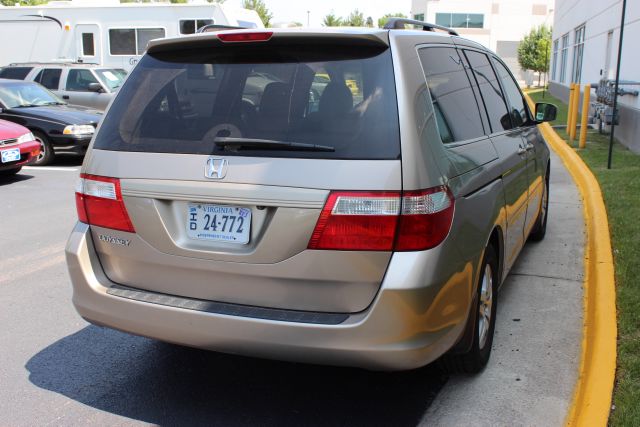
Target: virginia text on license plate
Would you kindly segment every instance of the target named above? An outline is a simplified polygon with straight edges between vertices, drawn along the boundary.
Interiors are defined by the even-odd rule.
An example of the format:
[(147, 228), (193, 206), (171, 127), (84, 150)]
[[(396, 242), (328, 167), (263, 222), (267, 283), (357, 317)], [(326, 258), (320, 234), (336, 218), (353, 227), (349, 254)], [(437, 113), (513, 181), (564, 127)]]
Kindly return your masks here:
[(251, 209), (242, 207), (209, 204), (191, 203), (188, 206), (188, 214), (186, 227), (188, 237), (194, 239), (218, 241), (241, 244), (249, 243), (251, 223)]

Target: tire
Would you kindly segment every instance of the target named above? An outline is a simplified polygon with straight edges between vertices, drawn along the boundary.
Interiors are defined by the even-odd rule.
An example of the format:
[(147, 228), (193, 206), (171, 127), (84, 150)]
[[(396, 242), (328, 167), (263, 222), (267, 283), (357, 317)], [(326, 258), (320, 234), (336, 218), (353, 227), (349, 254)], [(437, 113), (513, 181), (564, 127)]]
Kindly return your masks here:
[(21, 166), (13, 169), (4, 170), (0, 171), (0, 176), (4, 176), (4, 177), (8, 176), (12, 176), (18, 173), (22, 168)]
[(547, 223), (548, 215), (549, 193), (549, 168), (547, 168), (543, 189), (543, 193), (541, 203), (541, 208), (538, 216), (530, 234), (529, 239), (533, 241), (542, 241), (546, 234)]
[(38, 156), (36, 160), (33, 164), (35, 166), (41, 166), (49, 164), (54, 160), (55, 154), (52, 147), (50, 142), (46, 136), (40, 132), (34, 130), (33, 134), (35, 138), (40, 144), (40, 148), (41, 152)]
[(499, 278), (498, 261), (494, 246), (487, 246), (481, 266), (481, 273), (477, 289), (477, 302), (471, 314), (475, 320), (470, 324), (474, 328), (472, 345), (468, 352), (461, 354), (450, 354), (442, 358), (442, 366), (448, 373), (460, 373), (473, 374), (481, 372), (489, 361), (492, 347), (496, 319)]

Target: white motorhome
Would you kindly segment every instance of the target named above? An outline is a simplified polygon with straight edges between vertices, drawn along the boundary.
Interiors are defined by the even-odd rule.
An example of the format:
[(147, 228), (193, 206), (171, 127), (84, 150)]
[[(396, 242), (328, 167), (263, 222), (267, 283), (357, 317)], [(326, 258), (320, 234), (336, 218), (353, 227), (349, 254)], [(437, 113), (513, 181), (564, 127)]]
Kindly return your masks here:
[(74, 61), (100, 64), (107, 67), (131, 69), (143, 53), (149, 40), (159, 38), (191, 34), (204, 25), (212, 24), (253, 28), (265, 28), (256, 11), (202, 1), (183, 4), (157, 3), (121, 3), (117, 0), (68, 0), (64, 1), (53, 1), (39, 6), (0, 6), (0, 66), (12, 63), (44, 61)]

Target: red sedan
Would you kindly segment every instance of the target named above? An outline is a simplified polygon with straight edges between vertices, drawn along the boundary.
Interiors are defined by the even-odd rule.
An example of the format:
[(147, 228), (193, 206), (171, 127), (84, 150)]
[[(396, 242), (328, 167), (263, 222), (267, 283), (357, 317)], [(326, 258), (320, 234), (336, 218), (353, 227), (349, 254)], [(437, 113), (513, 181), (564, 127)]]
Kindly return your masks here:
[(40, 152), (40, 146), (39, 142), (35, 140), (34, 136), (27, 128), (5, 120), (0, 120), (0, 176), (12, 175), (20, 171), (23, 166), (35, 161)]

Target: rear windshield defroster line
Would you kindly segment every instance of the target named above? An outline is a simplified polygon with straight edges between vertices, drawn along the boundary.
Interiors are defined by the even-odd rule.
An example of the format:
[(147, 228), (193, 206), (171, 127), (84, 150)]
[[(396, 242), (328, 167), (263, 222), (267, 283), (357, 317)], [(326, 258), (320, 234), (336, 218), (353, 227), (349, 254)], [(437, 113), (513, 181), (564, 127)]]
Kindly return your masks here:
[[(251, 46), (165, 51), (145, 55), (122, 87), (104, 119), (93, 146), (102, 150), (235, 156), (316, 158), (325, 159), (399, 159), (400, 147), (397, 102), (390, 51), (385, 47), (370, 47), (354, 49), (343, 46), (314, 46), (314, 50), (294, 45), (290, 47)], [(291, 149), (274, 149), (275, 144), (247, 144), (241, 149), (229, 150), (226, 144), (215, 144), (225, 138), (243, 140), (265, 140), (288, 144)], [(333, 149), (300, 149), (300, 147), (329, 147)]]

